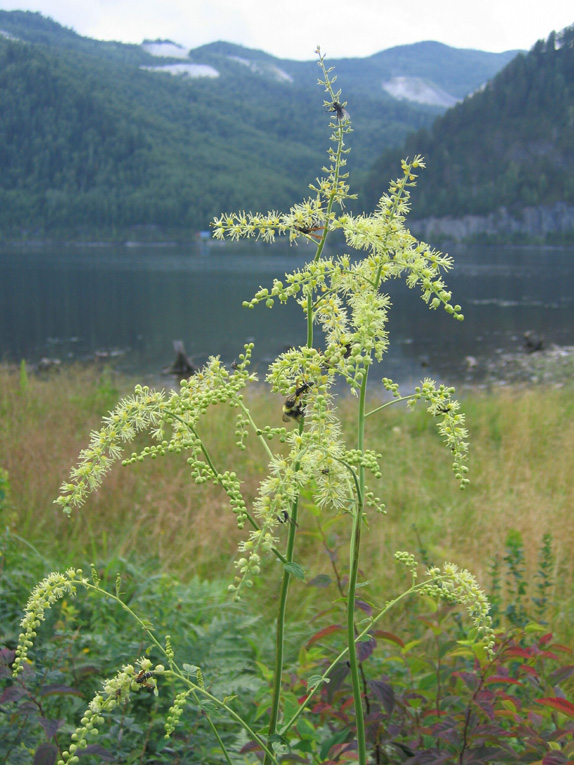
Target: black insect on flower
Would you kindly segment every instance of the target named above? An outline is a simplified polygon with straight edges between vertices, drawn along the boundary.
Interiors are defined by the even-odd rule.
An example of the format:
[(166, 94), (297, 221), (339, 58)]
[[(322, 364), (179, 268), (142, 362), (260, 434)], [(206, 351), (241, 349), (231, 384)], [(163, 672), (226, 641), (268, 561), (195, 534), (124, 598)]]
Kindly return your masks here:
[(147, 682), (147, 680), (154, 676), (154, 672), (150, 671), (145, 671), (142, 669), (135, 678), (135, 683), (140, 684), (145, 688), (152, 690), (155, 689), (153, 685)]
[(339, 121), (341, 121), (348, 117), (348, 116), (343, 104), (336, 100), (331, 103), (329, 111), (335, 113)]
[(303, 381), (298, 383), (294, 393), (285, 400), (283, 407), (283, 421), (287, 422), (291, 419), (298, 421), (304, 416), (305, 406), (304, 396), (313, 384)]
[(294, 226), (295, 230), (312, 237), (316, 240), (320, 240), (322, 238), (322, 234), (314, 233), (315, 232), (321, 232), (324, 230), (324, 226), (317, 226), (312, 225), (308, 226)]

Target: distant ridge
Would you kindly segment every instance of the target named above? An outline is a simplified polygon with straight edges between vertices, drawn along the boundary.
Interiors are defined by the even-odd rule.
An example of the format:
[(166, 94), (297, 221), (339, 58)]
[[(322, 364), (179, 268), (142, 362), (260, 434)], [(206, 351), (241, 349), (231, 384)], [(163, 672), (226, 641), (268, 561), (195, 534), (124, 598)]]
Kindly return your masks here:
[[(284, 208), (304, 194), (325, 161), (328, 117), (322, 105), (323, 95), (316, 86), (317, 62), (281, 60), (266, 53), (219, 41), (187, 52), (177, 41), (147, 40), (141, 46), (98, 41), (83, 37), (38, 13), (0, 11), (0, 80), (4, 105), (0, 113), (0, 240), (29, 239), (189, 239), (221, 211), (238, 208)], [(423, 78), (429, 91), (460, 99), (492, 77), (514, 55), (461, 51), (429, 42), (387, 51), (362, 59), (333, 60), (354, 124), (349, 169), (365, 173), (384, 148), (398, 144), (411, 130), (430, 125), (445, 106), (393, 97), (382, 85), (393, 77)], [(456, 60), (456, 77), (450, 71)]]
[(431, 129), (423, 129), (409, 136), (402, 146), (387, 150), (376, 163), (367, 181), (367, 199), (372, 205), (384, 189), (387, 177), (397, 168), (401, 157), (422, 154), (427, 158), (427, 169), (422, 172), (414, 195), (413, 218), (425, 219), (412, 227), (426, 237), (464, 239), (485, 237), (514, 240), (574, 241), (574, 29), (573, 25), (538, 42), (528, 54), (517, 56), (483, 88), (438, 118)]

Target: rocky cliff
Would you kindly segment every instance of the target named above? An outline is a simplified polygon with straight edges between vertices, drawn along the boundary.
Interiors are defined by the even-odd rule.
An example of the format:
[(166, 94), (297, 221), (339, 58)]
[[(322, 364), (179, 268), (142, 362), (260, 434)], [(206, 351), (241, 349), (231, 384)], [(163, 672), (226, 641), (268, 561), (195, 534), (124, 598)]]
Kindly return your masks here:
[(514, 214), (505, 207), (500, 207), (494, 212), (487, 215), (466, 215), (459, 218), (449, 217), (430, 217), (410, 222), (409, 227), (415, 235), (427, 241), (448, 240), (459, 242), (483, 239), (506, 241), (518, 240), (547, 241), (574, 241), (574, 206), (563, 202), (558, 202), (553, 205), (526, 207)]

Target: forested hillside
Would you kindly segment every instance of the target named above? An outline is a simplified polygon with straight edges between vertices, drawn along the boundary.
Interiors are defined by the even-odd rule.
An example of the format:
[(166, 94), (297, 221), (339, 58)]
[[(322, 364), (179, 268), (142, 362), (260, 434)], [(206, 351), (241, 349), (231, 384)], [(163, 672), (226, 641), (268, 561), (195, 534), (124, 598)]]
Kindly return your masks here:
[[(0, 240), (40, 238), (80, 239), (132, 239), (190, 238), (221, 210), (249, 207), (266, 209), (284, 207), (302, 194), (324, 164), (327, 120), (314, 62), (281, 61), (269, 55), (225, 43), (214, 43), (177, 57), (159, 57), (148, 52), (155, 44), (139, 46), (89, 40), (36, 13), (0, 11)], [(384, 51), (370, 58), (335, 61), (355, 125), (349, 169), (365, 173), (373, 160), (385, 147), (399, 143), (409, 131), (430, 124), (443, 108), (391, 97), (381, 85), (398, 74), (419, 79), (428, 70), (431, 84), (456, 99), (491, 76), (513, 55), (460, 51), (430, 42)], [(179, 65), (193, 76), (174, 76), (164, 72)], [(456, 61), (457, 77), (451, 74)]]
[(403, 146), (386, 151), (374, 166), (367, 183), (367, 198), (372, 203), (379, 197), (401, 157), (422, 154), (427, 158), (427, 169), (421, 173), (415, 196), (413, 217), (484, 215), (504, 206), (517, 213), (525, 207), (563, 202), (574, 203), (574, 25), (538, 42), (527, 55), (518, 55), (482, 90), (469, 97), (436, 120), (431, 130), (423, 129), (409, 136)]

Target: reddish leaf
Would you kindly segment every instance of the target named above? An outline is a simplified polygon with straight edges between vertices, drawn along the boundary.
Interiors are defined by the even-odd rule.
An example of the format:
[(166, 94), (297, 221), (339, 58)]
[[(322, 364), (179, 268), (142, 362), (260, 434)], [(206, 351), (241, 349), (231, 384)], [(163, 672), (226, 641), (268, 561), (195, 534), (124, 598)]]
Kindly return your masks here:
[(259, 743), (254, 741), (250, 741), (241, 748), (240, 754), (243, 754), (254, 751), (262, 751), (262, 747)]
[(519, 669), (524, 672), (532, 676), (538, 676), (538, 672), (532, 667), (528, 665), (520, 665)]
[(376, 646), (376, 641), (373, 637), (369, 637), (368, 640), (359, 641), (356, 645), (357, 657), (360, 662), (362, 662), (369, 658), (372, 654)]
[(568, 666), (560, 667), (551, 673), (548, 678), (550, 682), (554, 684), (559, 683), (566, 679), (570, 677), (574, 674), (574, 665), (570, 665)]
[(564, 699), (552, 697), (541, 699), (535, 699), (536, 702), (540, 704), (557, 710), (561, 712), (571, 719), (574, 719), (574, 704)]
[(356, 608), (360, 609), (368, 615), (372, 615), (372, 608), (369, 604), (362, 600), (358, 599), (355, 602), (355, 604)]
[(539, 641), (539, 645), (544, 645), (551, 641), (553, 636), (553, 634), (551, 633), (547, 633), (541, 637)]
[(311, 645), (324, 637), (343, 630), (343, 626), (336, 624), (325, 628), (316, 633), (309, 639), (306, 645), (307, 649)]
[(404, 649), (404, 642), (397, 636), (392, 633), (380, 630), (376, 630), (371, 633), (376, 637), (387, 641), (395, 643)]
[(545, 754), (542, 760), (542, 765), (568, 765), (569, 762), (571, 762), (561, 751), (555, 750)]
[(490, 676), (485, 682), (488, 684), (495, 683), (500, 683), (511, 684), (515, 685), (522, 686), (521, 682), (510, 677), (497, 675)]
[(40, 695), (43, 697), (53, 695), (75, 695), (81, 697), (84, 695), (78, 690), (74, 688), (68, 686), (62, 685), (47, 685), (41, 690)]
[(554, 659), (555, 660), (559, 660), (559, 658), (555, 653), (548, 651), (543, 651), (538, 654), (539, 657), (546, 658)]
[(58, 758), (58, 751), (57, 747), (51, 744), (41, 744), (36, 751), (34, 756), (33, 765), (55, 765)]
[(465, 671), (453, 672), (453, 676), (460, 678), (465, 684), (468, 688), (472, 690), (476, 689), (478, 683), (478, 679), (475, 673)]
[(515, 646), (513, 647), (509, 647), (504, 653), (504, 658), (511, 658), (515, 657), (528, 658), (533, 658), (533, 653), (531, 649), (522, 648), (522, 647)]
[(556, 644), (556, 643), (552, 645), (553, 650), (558, 650), (562, 652), (568, 653), (572, 653), (572, 649), (562, 644)]
[(13, 649), (3, 648), (0, 651), (0, 663), (2, 664), (11, 665), (15, 658), (15, 652)]
[(26, 694), (26, 691), (22, 688), (18, 686), (10, 686), (5, 689), (0, 699), (0, 704), (18, 701), (23, 696)]
[(56, 734), (60, 727), (64, 724), (65, 720), (52, 720), (41, 717), (38, 720), (41, 725), (48, 739), (52, 738)]
[(391, 714), (395, 704), (395, 696), (394, 691), (391, 685), (381, 680), (369, 680), (369, 686), (375, 698), (381, 702), (387, 714)]

